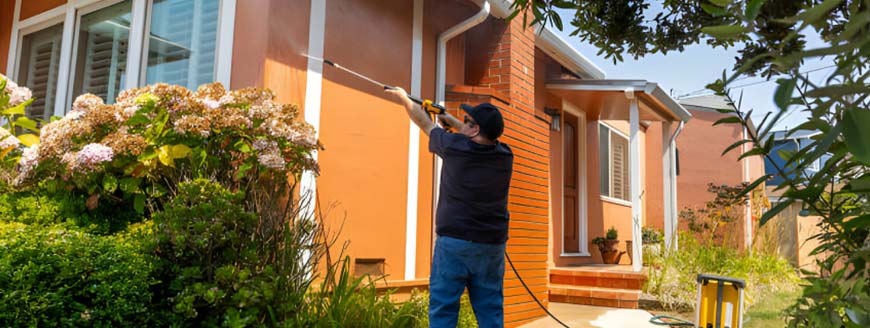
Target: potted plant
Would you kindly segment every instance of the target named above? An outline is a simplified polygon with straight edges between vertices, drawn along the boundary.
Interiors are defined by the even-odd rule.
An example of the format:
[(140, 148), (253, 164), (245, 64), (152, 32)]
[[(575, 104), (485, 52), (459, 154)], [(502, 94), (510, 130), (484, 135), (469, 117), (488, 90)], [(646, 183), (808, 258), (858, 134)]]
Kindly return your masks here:
[(625, 252), (619, 252), (617, 246), (619, 242), (618, 237), (618, 231), (612, 226), (606, 233), (606, 238), (601, 237), (597, 237), (592, 240), (592, 243), (598, 246), (602, 259), (605, 264), (617, 264)]
[(658, 255), (661, 251), (662, 233), (658, 230), (652, 227), (644, 227), (642, 230), (642, 244), (645, 251), (654, 255)]

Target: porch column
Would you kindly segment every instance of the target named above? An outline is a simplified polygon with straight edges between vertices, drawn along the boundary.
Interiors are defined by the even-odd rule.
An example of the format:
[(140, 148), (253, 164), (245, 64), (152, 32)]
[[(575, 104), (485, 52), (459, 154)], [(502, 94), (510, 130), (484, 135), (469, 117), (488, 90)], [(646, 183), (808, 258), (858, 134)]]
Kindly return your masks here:
[(676, 180), (676, 165), (674, 145), (671, 141), (671, 129), (672, 125), (670, 121), (663, 121), (662, 126), (662, 192), (664, 196), (664, 203), (662, 207), (665, 213), (664, 219), (665, 223), (665, 250), (677, 249), (677, 214), (675, 206), (676, 198), (674, 185)]
[(642, 187), (640, 167), (639, 119), (638, 101), (633, 89), (630, 88), (625, 90), (625, 94), (630, 102), (630, 115), (629, 119), (630, 127), (630, 140), (629, 159), (630, 169), (629, 173), (630, 181), (630, 187), (632, 227), (632, 265), (634, 271), (642, 271), (642, 236), (641, 232), (642, 216), (642, 212), (641, 191)]

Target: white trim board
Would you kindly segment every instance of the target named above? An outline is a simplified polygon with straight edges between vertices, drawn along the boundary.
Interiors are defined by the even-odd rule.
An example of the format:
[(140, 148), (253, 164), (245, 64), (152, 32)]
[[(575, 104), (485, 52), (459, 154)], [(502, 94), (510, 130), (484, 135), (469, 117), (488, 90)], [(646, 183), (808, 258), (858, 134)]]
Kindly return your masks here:
[[(404, 279), (409, 280), (416, 279), (416, 267), (418, 208), (419, 161), (420, 153), (420, 130), (409, 118), (408, 174), (407, 182), (406, 224), (405, 239), (405, 266)], [(421, 95), (422, 63), (422, 49), (423, 39), (422, 35), (423, 5), (423, 0), (414, 0), (413, 9), (412, 48), (411, 75), (411, 94)]]
[[(578, 187), (578, 211), (579, 217), (578, 219), (579, 253), (565, 253), (564, 238), (565, 217), (564, 204), (564, 199), (561, 201), (561, 224), (562, 236), (558, 236), (561, 247), (560, 252), (560, 256), (568, 257), (587, 256), (591, 256), (588, 247), (588, 190), (587, 157), (587, 132), (586, 115), (571, 103), (567, 101), (563, 101), (563, 110), (577, 117), (578, 121), (576, 135), (577, 139), (578, 155), (577, 161), (578, 165), (577, 183)], [(564, 180), (565, 169), (564, 160), (565, 152), (563, 143), (563, 151), (561, 152), (562, 170), (561, 175)], [(564, 198), (564, 182), (559, 180), (561, 195)], [(564, 127), (564, 118), (559, 123)]]
[[(309, 58), (307, 67), (304, 115), (305, 121), (314, 127), (315, 138), (319, 138), (322, 89), (322, 82), (323, 62)], [(324, 41), (326, 14), (326, 0), (311, 0), (311, 6), (309, 30), (308, 53), (312, 56), (322, 58), (324, 50)], [(303, 217), (310, 218), (314, 216), (316, 203), (316, 179), (313, 172), (307, 171), (302, 174), (300, 183), (301, 189), (300, 193), (310, 198), (302, 210)], [(313, 159), (317, 161), (318, 155), (316, 149), (312, 154)]]

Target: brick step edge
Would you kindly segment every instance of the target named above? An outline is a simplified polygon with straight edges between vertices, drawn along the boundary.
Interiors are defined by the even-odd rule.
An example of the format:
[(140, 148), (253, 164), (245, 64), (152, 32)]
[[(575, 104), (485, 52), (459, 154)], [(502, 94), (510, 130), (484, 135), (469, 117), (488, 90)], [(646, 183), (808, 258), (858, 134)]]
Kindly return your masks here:
[(600, 299), (608, 299), (626, 301), (633, 301), (636, 306), (641, 294), (641, 290), (627, 289), (609, 288), (582, 286), (562, 285), (550, 285), (549, 290), (550, 296), (563, 296), (582, 297)]
[(581, 276), (570, 276), (554, 274), (551, 273), (549, 281), (553, 285), (560, 285), (581, 286), (624, 289), (636, 290), (638, 291), (642, 289), (645, 282), (645, 280), (626, 278), (613, 278), (603, 277)]

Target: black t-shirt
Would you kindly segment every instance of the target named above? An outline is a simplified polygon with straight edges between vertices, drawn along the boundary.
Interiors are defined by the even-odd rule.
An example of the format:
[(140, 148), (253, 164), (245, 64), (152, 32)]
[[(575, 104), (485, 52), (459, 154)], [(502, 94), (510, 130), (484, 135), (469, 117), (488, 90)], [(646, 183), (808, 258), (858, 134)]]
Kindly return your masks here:
[(513, 155), (511, 149), (505, 144), (498, 142), (493, 145), (484, 145), (476, 143), (466, 136), (458, 133), (447, 133), (444, 129), (435, 127), (430, 133), (429, 150), (443, 159), (439, 199), (437, 205), (436, 232), (440, 235), (481, 243), (505, 243), (508, 238), (508, 226), (509, 214), (507, 208), (507, 201), (512, 171)]

